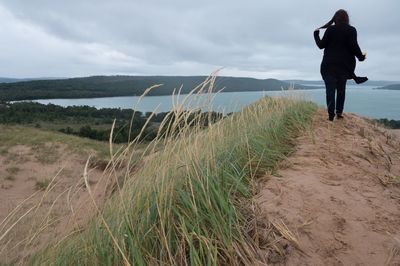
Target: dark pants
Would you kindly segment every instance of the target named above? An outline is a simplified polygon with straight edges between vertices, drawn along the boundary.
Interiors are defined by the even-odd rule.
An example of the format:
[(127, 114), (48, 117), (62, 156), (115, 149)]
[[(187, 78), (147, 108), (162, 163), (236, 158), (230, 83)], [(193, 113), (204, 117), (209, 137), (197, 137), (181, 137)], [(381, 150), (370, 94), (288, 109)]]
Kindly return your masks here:
[[(346, 81), (348, 80), (344, 77), (336, 77), (331, 75), (327, 75), (323, 77), (325, 83), (326, 91), (326, 100), (328, 112), (329, 117), (332, 118), (335, 116), (335, 110), (336, 108), (336, 113), (341, 114), (343, 111), (345, 99)], [(335, 102), (335, 96), (337, 90), (337, 96)]]

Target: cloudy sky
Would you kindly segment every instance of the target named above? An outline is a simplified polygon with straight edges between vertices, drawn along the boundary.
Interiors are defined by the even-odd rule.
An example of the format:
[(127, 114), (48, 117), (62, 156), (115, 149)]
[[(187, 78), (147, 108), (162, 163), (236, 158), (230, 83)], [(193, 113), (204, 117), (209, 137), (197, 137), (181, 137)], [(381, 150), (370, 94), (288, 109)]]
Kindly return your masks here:
[(319, 69), (322, 53), (315, 45), (312, 35), (314, 29), (328, 21), (337, 9), (344, 8), (349, 12), (352, 25), (357, 28), (359, 45), (369, 54), (367, 60), (357, 65), (357, 74), (376, 80), (400, 80), (400, 0), (340, 0), (332, 1), (310, 0), (297, 1), (293, 0), (253, 0), (243, 1), (221, 0), (217, 1), (159, 0), (71, 0), (65, 1), (43, 0), (0, 0), (0, 77), (73, 77), (77, 76), (122, 74), (139, 75), (206, 75), (223, 66), (221, 75), (287, 79), (320, 79)]

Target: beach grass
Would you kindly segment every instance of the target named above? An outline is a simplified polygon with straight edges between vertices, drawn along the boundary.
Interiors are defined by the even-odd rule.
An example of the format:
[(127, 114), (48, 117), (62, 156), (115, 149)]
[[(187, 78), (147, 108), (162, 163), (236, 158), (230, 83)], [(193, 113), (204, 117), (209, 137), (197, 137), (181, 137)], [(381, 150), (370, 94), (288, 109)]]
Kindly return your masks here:
[[(126, 174), (115, 178), (123, 182), (117, 182), (117, 189), (101, 209), (93, 197), (93, 206), (97, 214), (84, 230), (72, 234), (55, 243), (49, 243), (49, 247), (29, 258), (29, 264), (36, 265), (255, 265), (266, 260), (250, 228), (256, 226), (249, 219), (250, 206), (257, 178), (275, 169), (280, 161), (285, 159), (294, 149), (294, 138), (308, 127), (317, 108), (315, 104), (294, 98), (276, 98), (264, 97), (257, 102), (215, 123), (204, 124), (204, 118), (200, 114), (197, 119), (188, 119), (196, 110), (185, 110), (182, 104), (177, 104), (171, 113), (160, 126), (158, 137), (143, 151), (142, 160), (131, 159), (137, 145), (141, 145), (134, 139), (126, 148), (111, 159), (108, 169), (117, 167), (123, 160)], [(215, 78), (211, 77), (192, 92), (201, 94), (211, 91)], [(91, 193), (88, 172), (88, 167), (84, 174), (88, 192)], [(90, 166), (90, 158), (86, 166)], [(133, 168), (139, 170), (129, 171)]]

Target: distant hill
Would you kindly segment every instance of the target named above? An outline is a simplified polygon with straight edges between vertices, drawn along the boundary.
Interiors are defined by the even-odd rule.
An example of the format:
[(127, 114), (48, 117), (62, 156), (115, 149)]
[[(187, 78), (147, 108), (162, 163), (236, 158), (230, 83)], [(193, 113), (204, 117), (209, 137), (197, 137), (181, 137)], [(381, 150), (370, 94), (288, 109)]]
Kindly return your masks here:
[(14, 78), (0, 77), (0, 83), (12, 83), (25, 81), (38, 80), (46, 80), (63, 79), (61, 78), (51, 77), (33, 78)]
[[(135, 96), (142, 95), (146, 89), (155, 84), (163, 84), (163, 86), (152, 91), (147, 95), (171, 95), (175, 89), (179, 89), (183, 85), (181, 93), (184, 94), (189, 92), (207, 78), (204, 76), (94, 76), (90, 77), (64, 79), (42, 80), (35, 80), (0, 84), (0, 101), (41, 99), (62, 98), (86, 98), (101, 97), (124, 96)], [(214, 91), (218, 91), (223, 89), (223, 92), (256, 91), (273, 91), (290, 88), (291, 83), (273, 79), (262, 79), (231, 77), (217, 77), (215, 82)], [(315, 88), (296, 84), (293, 85), (295, 89), (310, 89)]]
[(400, 90), (400, 84), (392, 84), (394, 85), (390, 85), (377, 88), (375, 89), (390, 90)]
[(305, 80), (294, 79), (290, 80), (282, 80), (285, 82), (299, 84), (306, 84), (314, 86), (324, 86), (324, 81), (322, 80)]
[(15, 82), (22, 81), (22, 79), (9, 78), (1, 77), (0, 78), (0, 83), (10, 83)]
[[(315, 86), (324, 86), (324, 84), (323, 80), (282, 80), (285, 82), (300, 84), (303, 84)], [(375, 86), (386, 86), (400, 83), (399, 81), (395, 81), (377, 80), (368, 80), (367, 82), (362, 84), (362, 85)], [(347, 84), (352, 85), (356, 85), (356, 83), (352, 80), (348, 80)]]

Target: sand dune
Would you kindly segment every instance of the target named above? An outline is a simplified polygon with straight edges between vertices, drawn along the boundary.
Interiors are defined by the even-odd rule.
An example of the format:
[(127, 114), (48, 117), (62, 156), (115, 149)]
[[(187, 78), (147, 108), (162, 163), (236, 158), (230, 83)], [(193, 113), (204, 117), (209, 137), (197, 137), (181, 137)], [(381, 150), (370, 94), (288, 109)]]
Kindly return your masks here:
[[(260, 191), (255, 198), (266, 218), (265, 220), (284, 227), (290, 231), (293, 238), (276, 244), (279, 256), (269, 256), (271, 265), (400, 265), (400, 131), (384, 129), (374, 125), (362, 118), (348, 114), (345, 119), (331, 123), (327, 122), (325, 112), (320, 110), (313, 122), (313, 126), (302, 136), (297, 139), (296, 151), (286, 160), (281, 162), (278, 171), (266, 176), (268, 182), (263, 183)], [(35, 156), (35, 151), (29, 145), (17, 145), (0, 154), (0, 175), (4, 177), (0, 181), (0, 222), (24, 199), (36, 191), (38, 193), (15, 215), (16, 219), (31, 207), (42, 202), (32, 217), (41, 217), (34, 220), (30, 218), (19, 223), (14, 232), (0, 243), (0, 261), (18, 261), (42, 248), (50, 241), (59, 238), (69, 232), (80, 229), (93, 212), (87, 203), (89, 199), (82, 182), (82, 171), (87, 157), (65, 152), (66, 147), (61, 144), (49, 143), (52, 147), (52, 154), (59, 154), (56, 160), (51, 155), (43, 158)], [(91, 179), (91, 183), (98, 185), (100, 189), (96, 195), (100, 202), (104, 197), (107, 185), (99, 181), (102, 175), (99, 169), (90, 175), (99, 179)], [(49, 180), (59, 172), (59, 176), (55, 181), (58, 185), (47, 192), (40, 191), (40, 180)], [(33, 238), (29, 244), (21, 245), (23, 239), (34, 232), (43, 230), (42, 234)], [(73, 204), (69, 201), (72, 196), (78, 200)], [(53, 210), (50, 216), (48, 210)]]
[(325, 113), (321, 110), (314, 120), (314, 128), (307, 134), (299, 138), (296, 152), (282, 163), (282, 167), (275, 176), (268, 176), (269, 181), (264, 184), (256, 200), (270, 221), (286, 225), (298, 241), (300, 248), (289, 247), (285, 249), (286, 255), (277, 260), (270, 262), (280, 265), (400, 265), (400, 136), (394, 136), (400, 132), (391, 131), (372, 125), (362, 118), (349, 114), (344, 119), (330, 123), (326, 121)]
[[(61, 143), (51, 141), (39, 146), (28, 144), (20, 144), (7, 148), (6, 152), (0, 153), (0, 237), (10, 229), (9, 233), (0, 238), (0, 263), (18, 262), (24, 264), (22, 259), (46, 246), (50, 242), (59, 239), (71, 231), (76, 230), (89, 219), (94, 212), (84, 185), (82, 174), (88, 155), (84, 154), (78, 154), (67, 146)], [(99, 188), (95, 192), (96, 199), (102, 199), (105, 192), (105, 182), (99, 182), (102, 177), (102, 171), (96, 168), (90, 170), (90, 184)], [(87, 150), (83, 145), (82, 150)]]

